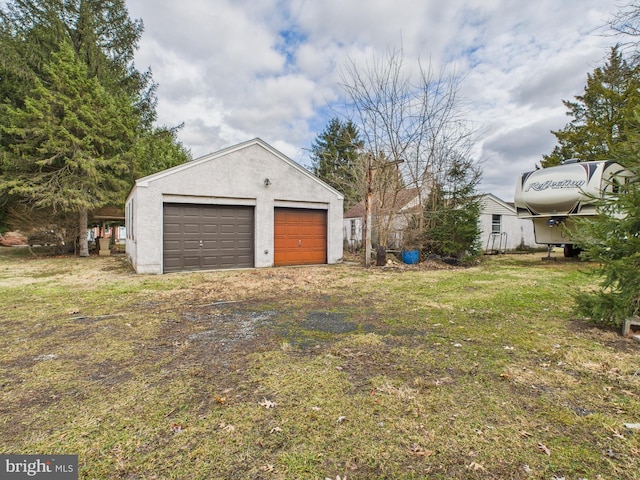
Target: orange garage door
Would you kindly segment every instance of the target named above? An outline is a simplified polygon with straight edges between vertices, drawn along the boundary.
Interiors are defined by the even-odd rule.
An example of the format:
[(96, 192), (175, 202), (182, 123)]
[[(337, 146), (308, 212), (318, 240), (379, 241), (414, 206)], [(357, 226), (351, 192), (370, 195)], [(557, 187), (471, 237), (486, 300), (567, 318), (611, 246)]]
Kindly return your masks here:
[(275, 266), (314, 264), (326, 264), (327, 236), (327, 212), (323, 210), (313, 210), (286, 208), (276, 208), (274, 214), (274, 262)]

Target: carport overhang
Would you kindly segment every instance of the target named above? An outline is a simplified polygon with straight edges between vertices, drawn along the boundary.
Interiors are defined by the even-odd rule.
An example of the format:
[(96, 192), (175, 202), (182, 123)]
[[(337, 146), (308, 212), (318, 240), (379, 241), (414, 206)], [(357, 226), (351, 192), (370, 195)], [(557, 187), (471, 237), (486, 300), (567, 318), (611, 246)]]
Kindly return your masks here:
[(124, 225), (125, 218), (125, 214), (124, 207), (109, 206), (105, 206), (95, 210), (91, 210), (89, 217), (89, 222), (94, 222), (98, 223), (103, 222), (122, 222)]

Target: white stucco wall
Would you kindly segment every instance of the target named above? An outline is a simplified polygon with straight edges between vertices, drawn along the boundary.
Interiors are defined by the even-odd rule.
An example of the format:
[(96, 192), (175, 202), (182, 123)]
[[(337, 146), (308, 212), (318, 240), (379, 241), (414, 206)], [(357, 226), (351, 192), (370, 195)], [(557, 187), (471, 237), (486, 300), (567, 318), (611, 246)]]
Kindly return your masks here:
[[(255, 210), (254, 219), (255, 267), (271, 267), (274, 262), (274, 208), (284, 207), (326, 210), (328, 227), (327, 236), (327, 262), (331, 264), (341, 261), (343, 254), (343, 239), (342, 220), (343, 196), (294, 162), (258, 138), (200, 158), (187, 163), (138, 180), (128, 198), (126, 205), (127, 237), (126, 251), (137, 273), (163, 273), (163, 203), (180, 203), (254, 206)], [(270, 184), (264, 185), (267, 178)]]

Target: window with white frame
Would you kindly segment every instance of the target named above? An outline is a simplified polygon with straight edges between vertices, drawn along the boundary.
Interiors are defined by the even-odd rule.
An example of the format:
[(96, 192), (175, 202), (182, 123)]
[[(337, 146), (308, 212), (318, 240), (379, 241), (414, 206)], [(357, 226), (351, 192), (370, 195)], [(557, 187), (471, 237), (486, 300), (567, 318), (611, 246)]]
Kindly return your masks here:
[(498, 234), (502, 232), (501, 223), (501, 218), (502, 216), (498, 214), (493, 214), (492, 217), (492, 227), (491, 232), (494, 234)]

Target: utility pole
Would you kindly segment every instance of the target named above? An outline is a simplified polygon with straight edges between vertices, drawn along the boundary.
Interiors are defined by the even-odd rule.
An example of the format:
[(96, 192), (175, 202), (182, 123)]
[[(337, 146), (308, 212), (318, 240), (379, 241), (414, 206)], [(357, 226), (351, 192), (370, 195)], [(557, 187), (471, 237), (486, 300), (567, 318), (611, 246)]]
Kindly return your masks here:
[(372, 217), (371, 212), (372, 208), (373, 186), (373, 174), (374, 168), (372, 164), (372, 155), (370, 152), (367, 156), (366, 183), (365, 208), (364, 223), (365, 262), (365, 267), (370, 267), (371, 261), (371, 253), (372, 249), (371, 242), (371, 225)]
[[(371, 237), (372, 217), (373, 183), (375, 170), (379, 167), (373, 164), (373, 156), (370, 152), (367, 156), (366, 183), (365, 207), (364, 222), (365, 263), (365, 267), (370, 267), (371, 263), (372, 244)], [(385, 168), (389, 166), (396, 165), (396, 166), (404, 162), (403, 158), (389, 162), (385, 162), (380, 165), (380, 168)]]

